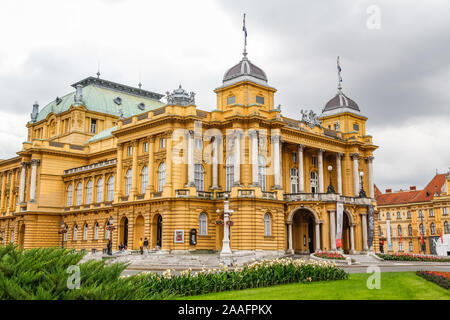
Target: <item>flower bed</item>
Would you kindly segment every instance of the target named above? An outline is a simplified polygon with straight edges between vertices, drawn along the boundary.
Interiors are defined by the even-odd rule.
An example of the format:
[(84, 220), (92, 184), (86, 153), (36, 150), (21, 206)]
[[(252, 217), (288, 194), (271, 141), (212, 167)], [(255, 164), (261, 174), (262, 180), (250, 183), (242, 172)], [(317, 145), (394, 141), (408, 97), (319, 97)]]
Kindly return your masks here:
[(450, 258), (444, 258), (421, 255), (404, 253), (394, 253), (392, 254), (377, 254), (377, 256), (385, 260), (406, 261), (415, 261), (434, 262), (450, 262)]
[(347, 259), (341, 254), (336, 252), (329, 252), (319, 251), (314, 253), (314, 256), (319, 257), (317, 258), (336, 260), (343, 260)]
[(427, 280), (435, 283), (444, 288), (448, 290), (450, 289), (450, 272), (446, 272), (426, 271), (417, 271), (416, 274), (417, 275)]
[(133, 277), (134, 286), (144, 287), (151, 292), (164, 292), (169, 295), (185, 296), (232, 290), (263, 287), (296, 282), (305, 282), (348, 279), (348, 275), (345, 271), (337, 267), (334, 263), (313, 261), (293, 260), (289, 258), (257, 262), (230, 270), (223, 266), (219, 269), (208, 270), (204, 269), (198, 273), (194, 273), (189, 269), (181, 272), (180, 275), (173, 275), (169, 269), (162, 276), (155, 273), (146, 273)]

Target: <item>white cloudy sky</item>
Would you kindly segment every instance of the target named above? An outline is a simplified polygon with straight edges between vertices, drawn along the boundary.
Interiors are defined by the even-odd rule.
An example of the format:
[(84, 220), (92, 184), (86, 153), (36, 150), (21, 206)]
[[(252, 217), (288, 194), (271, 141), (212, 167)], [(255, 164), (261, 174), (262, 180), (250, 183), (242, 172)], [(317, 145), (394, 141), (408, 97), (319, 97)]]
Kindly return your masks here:
[[(240, 60), (243, 45), (242, 14), (247, 12), (248, 48), (250, 60), (265, 70), (271, 84), (278, 89), (275, 102), (282, 105), (282, 114), (298, 119), (300, 108), (313, 108), (317, 113), (336, 92), (336, 55), (341, 57), (345, 93), (358, 102), (363, 114), (369, 117), (366, 130), (374, 137), (374, 143), (380, 147), (375, 154), (375, 175), (377, 185), (382, 189), (392, 187), (396, 189), (415, 185), (422, 187), (431, 179), (437, 169), (441, 172), (447, 171), (450, 164), (450, 89), (450, 3), (445, 0), (414, 1), (408, 0), (356, 1), (352, 0), (326, 1), (197, 0), (193, 1), (105, 0), (39, 0), (0, 0), (0, 158), (13, 157), (26, 137), (26, 127), (33, 102), (37, 100), (41, 106), (71, 91), (71, 84), (96, 73), (99, 61), (102, 78), (135, 86), (140, 78), (146, 90), (163, 93), (180, 85), (195, 92), (198, 108), (214, 110), (215, 100), (214, 88), (220, 85), (224, 71)], [(372, 4), (380, 8), (380, 30), (367, 29), (368, 9)]]

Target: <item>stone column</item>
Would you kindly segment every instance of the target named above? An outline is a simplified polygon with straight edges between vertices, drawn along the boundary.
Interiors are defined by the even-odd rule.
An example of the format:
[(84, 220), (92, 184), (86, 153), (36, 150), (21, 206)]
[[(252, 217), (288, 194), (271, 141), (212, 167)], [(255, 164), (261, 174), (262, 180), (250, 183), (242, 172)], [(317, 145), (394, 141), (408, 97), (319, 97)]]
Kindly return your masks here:
[(149, 144), (148, 173), (148, 188), (147, 186), (148, 192), (148, 198), (150, 195), (150, 193), (154, 192), (154, 172), (155, 168), (154, 161), (154, 146), (155, 140), (154, 136), (150, 136), (149, 140)]
[(173, 177), (172, 170), (173, 166), (172, 155), (172, 131), (170, 131), (167, 135), (166, 142), (167, 140), (166, 149), (166, 181), (165, 186), (171, 189), (172, 187), (172, 175)]
[(351, 249), (351, 253), (354, 253), (355, 249), (354, 234), (354, 226), (356, 225), (352, 224), (350, 227), (350, 233)]
[(241, 144), (240, 146), (241, 138), (241, 133), (239, 130), (235, 130), (234, 133), (234, 137), (235, 145), (234, 143), (235, 148), (234, 153), (234, 181), (233, 185), (235, 186), (239, 186), (241, 185), (240, 181), (240, 177), (241, 151)]
[(373, 172), (373, 161), (374, 157), (368, 157), (367, 159), (368, 163), (368, 167), (369, 175), (368, 180), (369, 178), (369, 197), (373, 199), (374, 199), (374, 189)]
[(274, 173), (274, 184), (273, 189), (276, 189), (281, 190), (282, 188), (281, 166), (281, 162), (280, 143), (280, 135), (276, 134), (277, 135), (272, 135), (271, 139), (272, 141), (272, 154)]
[(288, 225), (288, 253), (294, 254), (293, 246), (293, 242), (292, 227), (292, 222), (289, 222)]
[(323, 164), (323, 154), (324, 150), (323, 149), (319, 149), (318, 154), (318, 171), (319, 179), (319, 193), (324, 193), (324, 183)]
[(28, 164), (27, 162), (22, 162), (21, 165), (22, 165), (21, 172), (20, 181), (19, 198), (19, 202), (20, 204), (24, 202), (25, 190), (26, 172), (26, 168)]
[[(118, 143), (117, 146), (117, 164), (116, 168), (115, 187), (115, 193), (114, 200), (116, 203), (119, 202), (120, 198), (122, 195), (122, 187), (123, 183), (122, 179), (123, 169), (123, 143)], [(74, 191), (76, 187), (74, 185)]]
[(367, 231), (367, 216), (366, 214), (362, 214), (361, 216), (362, 220), (362, 226), (363, 244), (363, 249), (364, 251), (368, 251), (367, 236), (368, 236)]
[(258, 173), (258, 161), (259, 154), (258, 145), (258, 134), (257, 130), (253, 130), (249, 133), (251, 140), (251, 153), (252, 173), (252, 186), (259, 186)]
[(187, 159), (188, 163), (188, 180), (186, 186), (187, 187), (193, 187), (195, 186), (194, 175), (194, 132), (193, 130), (189, 130), (188, 134), (187, 132), (188, 146), (187, 155), (188, 155)]
[(342, 195), (342, 174), (341, 161), (343, 154), (341, 153), (337, 153), (336, 158), (337, 176), (337, 182), (338, 194)]
[(316, 246), (315, 249), (316, 251), (321, 250), (321, 246), (320, 239), (321, 239), (320, 234), (320, 223), (316, 222), (315, 227)]
[(330, 218), (330, 249), (335, 251), (336, 249), (336, 221), (335, 212), (334, 210), (330, 210), (329, 212)]
[(2, 181), (1, 198), (1, 210), (4, 211), (5, 211), (6, 203), (6, 185), (7, 175), (8, 177), (6, 170), (2, 175)]
[(359, 154), (357, 153), (353, 153), (355, 154), (351, 154), (351, 156), (353, 163), (353, 170), (354, 190), (354, 196), (357, 197), (359, 196), (360, 187), (359, 180)]
[(10, 185), (10, 191), (9, 200), (10, 198), (9, 204), (9, 208), (10, 212), (13, 211), (14, 205), (15, 205), (14, 196), (15, 186), (16, 174), (15, 170), (12, 170)]
[(299, 145), (298, 148), (298, 176), (299, 182), (298, 187), (299, 185), (298, 191), (299, 193), (303, 193), (304, 191), (304, 170), (303, 155), (304, 145)]
[(138, 191), (138, 176), (139, 178), (138, 171), (138, 141), (133, 139), (132, 146), (132, 184), (129, 197), (130, 196), (128, 200), (131, 201), (135, 200), (135, 196), (137, 195)]
[(212, 170), (212, 185), (211, 189), (219, 189), (218, 180), (218, 171), (219, 157), (220, 149), (219, 151), (220, 136), (218, 135), (211, 138), (214, 140), (212, 141), (213, 145), (213, 149)]
[[(36, 192), (37, 172), (37, 167), (39, 166), (40, 162), (40, 160), (36, 159), (32, 159), (31, 161), (32, 169), (31, 173), (30, 192), (30, 202), (35, 202), (36, 200)], [(11, 202), (11, 197), (10, 200)]]

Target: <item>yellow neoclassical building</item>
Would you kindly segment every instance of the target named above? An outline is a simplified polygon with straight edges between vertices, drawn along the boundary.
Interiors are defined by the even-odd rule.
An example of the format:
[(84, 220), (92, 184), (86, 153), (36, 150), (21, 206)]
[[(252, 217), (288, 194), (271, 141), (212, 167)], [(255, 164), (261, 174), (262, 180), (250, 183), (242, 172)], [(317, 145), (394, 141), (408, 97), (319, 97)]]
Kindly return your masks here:
[[(319, 117), (312, 111), (299, 111), (298, 119), (283, 117), (280, 106), (274, 104), (276, 89), (270, 85), (266, 73), (250, 61), (245, 51), (242, 59), (225, 73), (221, 85), (214, 90), (217, 96), (217, 105), (206, 112), (195, 105), (195, 94), (180, 87), (165, 95), (167, 103), (161, 102), (164, 95), (93, 77), (75, 83), (73, 92), (55, 99), (40, 110), (37, 102), (33, 107), (26, 140), (16, 157), (0, 161), (1, 189), (0, 228), (2, 243), (13, 242), (25, 248), (62, 245), (77, 249), (102, 249), (111, 235), (114, 250), (122, 243), (136, 250), (140, 238), (149, 238), (151, 248), (175, 252), (194, 250), (221, 251), (224, 228), (222, 224), (225, 196), (233, 209), (230, 243), (232, 251), (301, 252), (336, 249), (337, 225), (342, 221), (342, 249), (346, 252), (360, 252), (378, 249), (377, 228), (373, 218), (374, 193), (373, 180), (373, 153), (377, 148), (366, 131), (366, 117), (362, 115), (358, 105), (344, 94), (340, 85), (335, 96), (324, 105)], [(343, 205), (343, 220), (337, 220), (337, 202)], [(115, 229), (110, 234), (106, 227), (111, 216)], [(58, 233), (64, 225), (68, 233)]]
[[(413, 186), (406, 190), (393, 191), (389, 188), (383, 194), (377, 190), (376, 195), (378, 213), (379, 249), (385, 252), (400, 252), (420, 254), (437, 254), (436, 249), (436, 245), (443, 242), (445, 237), (450, 234), (450, 172), (435, 175), (422, 191)], [(388, 227), (390, 227), (390, 231), (388, 234)]]

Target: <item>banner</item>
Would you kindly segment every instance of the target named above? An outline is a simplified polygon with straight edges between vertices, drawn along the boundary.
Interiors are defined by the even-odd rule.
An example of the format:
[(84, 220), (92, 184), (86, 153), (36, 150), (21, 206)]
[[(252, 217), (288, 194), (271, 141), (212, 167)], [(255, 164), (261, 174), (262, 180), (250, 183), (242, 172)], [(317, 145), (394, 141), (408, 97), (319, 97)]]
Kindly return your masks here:
[(369, 205), (368, 208), (368, 247), (369, 249), (373, 247), (374, 231), (374, 207), (373, 205)]
[(387, 238), (388, 242), (389, 250), (392, 251), (391, 232), (390, 220), (388, 220), (386, 221), (387, 231)]
[(336, 224), (336, 247), (338, 248), (342, 247), (342, 239), (343, 219), (343, 202), (338, 201), (337, 204), (337, 208), (336, 213), (337, 211)]

